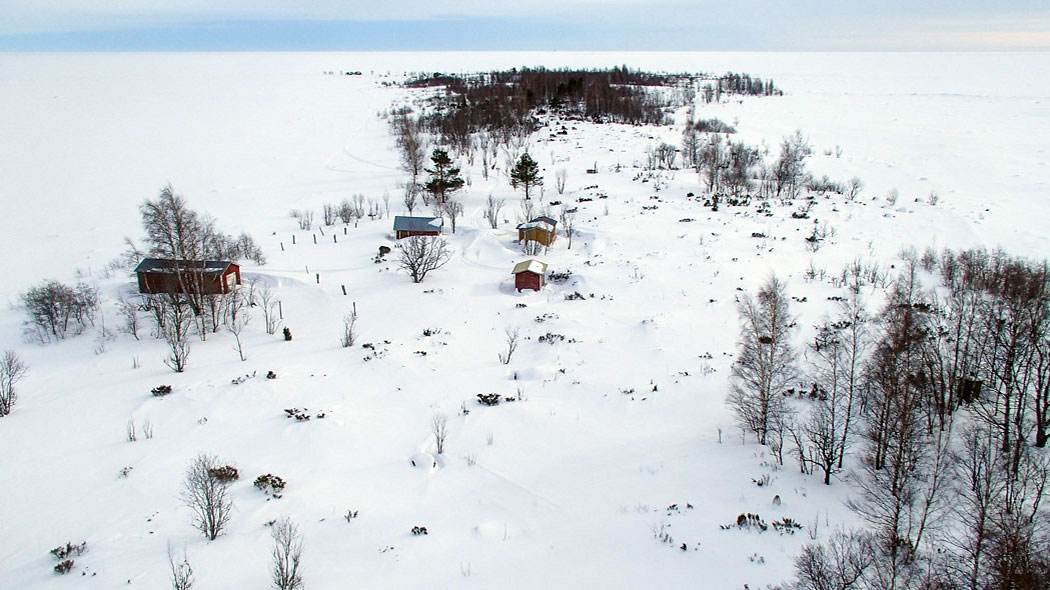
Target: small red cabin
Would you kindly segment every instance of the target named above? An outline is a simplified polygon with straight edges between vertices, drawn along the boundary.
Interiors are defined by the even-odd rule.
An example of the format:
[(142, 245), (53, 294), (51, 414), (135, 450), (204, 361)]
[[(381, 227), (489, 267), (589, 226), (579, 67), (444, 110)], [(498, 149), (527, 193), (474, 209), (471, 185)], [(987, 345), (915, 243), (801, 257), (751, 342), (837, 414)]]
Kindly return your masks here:
[(547, 265), (537, 260), (531, 259), (517, 264), (511, 273), (515, 275), (515, 287), (518, 292), (524, 289), (530, 289), (538, 291), (545, 285), (545, 276)]
[(225, 294), (230, 292), (234, 286), (242, 284), (239, 265), (228, 261), (195, 261), (146, 258), (135, 268), (140, 293), (156, 294), (167, 293), (181, 293), (198, 290), (193, 286), (199, 283), (199, 291), (203, 294)]

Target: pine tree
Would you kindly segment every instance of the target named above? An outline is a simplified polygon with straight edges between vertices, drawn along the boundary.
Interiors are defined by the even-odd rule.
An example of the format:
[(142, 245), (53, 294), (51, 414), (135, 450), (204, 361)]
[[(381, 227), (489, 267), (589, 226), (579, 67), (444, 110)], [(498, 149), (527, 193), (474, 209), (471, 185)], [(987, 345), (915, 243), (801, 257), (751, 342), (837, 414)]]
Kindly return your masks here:
[(530, 199), (530, 188), (543, 185), (543, 180), (540, 175), (538, 165), (527, 152), (520, 157), (510, 175), (512, 187), (516, 189), (520, 186), (524, 188), (525, 196), (526, 200)]
[(446, 150), (435, 149), (431, 157), (433, 168), (425, 169), (432, 177), (424, 186), (425, 190), (434, 196), (439, 204), (445, 204), (450, 194), (460, 190), (464, 184), (464, 180), (459, 176), (461, 168), (454, 166)]

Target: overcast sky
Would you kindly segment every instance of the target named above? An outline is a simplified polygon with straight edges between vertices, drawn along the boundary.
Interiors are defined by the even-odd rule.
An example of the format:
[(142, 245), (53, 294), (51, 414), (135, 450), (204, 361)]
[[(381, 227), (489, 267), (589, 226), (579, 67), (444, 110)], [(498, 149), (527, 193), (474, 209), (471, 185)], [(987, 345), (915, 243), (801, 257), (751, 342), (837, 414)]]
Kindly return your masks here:
[(458, 0), (215, 0), (0, 0), (0, 50), (573, 50), (1050, 50), (1050, 0), (792, 0), (514, 0), (500, 1)]

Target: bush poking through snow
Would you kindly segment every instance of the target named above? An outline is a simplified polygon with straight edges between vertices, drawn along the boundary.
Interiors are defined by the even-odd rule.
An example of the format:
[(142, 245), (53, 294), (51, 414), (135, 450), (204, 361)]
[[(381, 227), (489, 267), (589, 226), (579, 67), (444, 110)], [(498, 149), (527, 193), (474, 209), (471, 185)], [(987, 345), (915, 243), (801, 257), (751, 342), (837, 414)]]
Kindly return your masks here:
[(74, 554), (78, 556), (82, 555), (88, 550), (86, 541), (77, 545), (67, 542), (64, 546), (60, 546), (53, 549), (49, 552), (57, 559), (61, 561), (54, 566), (54, 572), (61, 575), (65, 574), (72, 570), (74, 563), (73, 559), (66, 558)]
[(162, 397), (167, 395), (172, 392), (172, 386), (168, 385), (159, 385), (151, 390), (152, 395), (158, 397)]
[(737, 518), (735, 524), (723, 525), (719, 526), (722, 530), (726, 530), (734, 528), (739, 528), (744, 529), (755, 528), (762, 532), (768, 530), (768, 524), (757, 514), (746, 513), (748, 514), (740, 514)]
[(301, 409), (297, 408), (286, 408), (284, 410), (288, 418), (294, 418), (298, 421), (306, 421), (310, 420), (311, 416), (307, 413), (309, 409), (305, 408)]
[[(769, 529), (769, 525), (757, 514), (746, 513), (738, 516), (734, 524), (724, 525), (720, 525), (720, 529), (727, 530), (734, 528), (747, 529), (756, 529), (760, 532), (764, 532)], [(802, 525), (798, 523), (788, 516), (771, 523), (773, 529), (781, 534), (789, 534), (793, 535), (796, 531), (801, 529)]]
[(427, 527), (423, 526), (413, 526), (410, 532), (414, 535), (428, 535)]
[(281, 498), (286, 484), (284, 480), (278, 476), (270, 474), (267, 474), (258, 476), (254, 483), (255, 487), (267, 494), (277, 498)]
[(63, 546), (54, 547), (50, 552), (55, 558), (61, 560), (72, 555), (80, 556), (87, 552), (87, 544), (86, 541), (76, 545), (68, 542)]
[(796, 530), (800, 530), (803, 526), (787, 516), (782, 518), (782, 519), (771, 523), (774, 529), (782, 534), (794, 534)]
[(497, 393), (489, 393), (487, 394), (477, 394), (479, 404), (489, 406), (494, 406), (499, 404), (501, 400), (501, 396)]
[(538, 342), (553, 345), (559, 342), (565, 341), (565, 336), (560, 334), (550, 333), (542, 335), (538, 338)]
[(26, 335), (29, 340), (45, 344), (53, 340), (62, 340), (70, 333), (76, 335), (82, 333), (89, 324), (93, 326), (99, 305), (98, 289), (81, 282), (72, 287), (50, 279), (20, 295), (28, 316), (26, 323)]
[(239, 473), (236, 467), (229, 465), (218, 467), (207, 470), (210, 476), (222, 482), (229, 483), (239, 479)]

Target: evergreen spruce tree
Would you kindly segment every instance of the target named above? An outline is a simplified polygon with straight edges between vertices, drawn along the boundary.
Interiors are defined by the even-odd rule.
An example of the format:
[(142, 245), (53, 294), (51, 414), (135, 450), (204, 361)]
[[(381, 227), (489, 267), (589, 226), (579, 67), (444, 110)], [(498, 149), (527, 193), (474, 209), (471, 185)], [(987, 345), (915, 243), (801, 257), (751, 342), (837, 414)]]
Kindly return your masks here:
[(459, 176), (460, 168), (454, 165), (446, 150), (435, 149), (431, 157), (433, 168), (424, 169), (432, 176), (424, 186), (425, 190), (436, 198), (439, 204), (445, 204), (449, 195), (461, 189), (465, 181)]
[(512, 187), (516, 189), (520, 186), (524, 188), (525, 196), (526, 200), (530, 199), (530, 188), (543, 185), (543, 180), (540, 174), (538, 165), (527, 152), (520, 157), (510, 175)]

